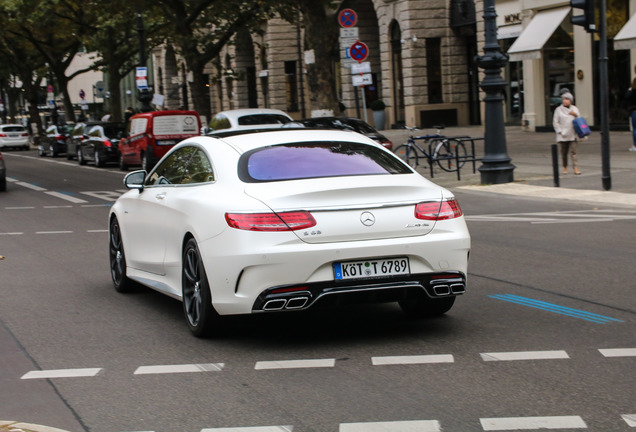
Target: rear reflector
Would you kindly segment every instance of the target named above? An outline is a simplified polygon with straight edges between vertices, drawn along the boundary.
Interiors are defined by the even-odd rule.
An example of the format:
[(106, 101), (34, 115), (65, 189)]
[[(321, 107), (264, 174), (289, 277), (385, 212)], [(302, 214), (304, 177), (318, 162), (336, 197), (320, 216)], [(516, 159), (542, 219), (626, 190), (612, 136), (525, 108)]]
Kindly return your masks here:
[(268, 213), (226, 213), (225, 217), (227, 222), (230, 227), (243, 230), (258, 231), (292, 231), (309, 228), (316, 225), (316, 221), (309, 212), (301, 211), (296, 212)]
[(458, 202), (454, 199), (453, 200), (426, 202), (417, 204), (415, 210), (415, 216), (417, 219), (428, 220), (445, 220), (459, 217), (463, 214)]

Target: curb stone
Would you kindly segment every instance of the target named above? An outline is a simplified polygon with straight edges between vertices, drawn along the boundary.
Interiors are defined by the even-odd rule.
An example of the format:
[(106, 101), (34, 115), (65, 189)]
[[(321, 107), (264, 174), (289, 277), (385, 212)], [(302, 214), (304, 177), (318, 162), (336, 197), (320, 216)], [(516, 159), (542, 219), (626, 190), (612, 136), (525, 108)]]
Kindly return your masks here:
[(64, 430), (45, 426), (40, 425), (17, 422), (11, 421), (0, 421), (0, 432), (69, 432)]

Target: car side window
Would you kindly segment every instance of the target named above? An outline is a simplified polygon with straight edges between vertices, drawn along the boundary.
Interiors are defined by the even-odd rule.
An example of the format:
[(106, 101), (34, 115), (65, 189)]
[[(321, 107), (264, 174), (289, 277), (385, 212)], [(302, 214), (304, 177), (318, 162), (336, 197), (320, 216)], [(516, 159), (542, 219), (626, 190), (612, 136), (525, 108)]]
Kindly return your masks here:
[(211, 130), (216, 130), (229, 129), (231, 126), (229, 119), (223, 115), (217, 115), (211, 120), (209, 126)]
[(95, 126), (97, 127), (93, 127), (88, 134), (88, 136), (93, 137), (101, 138), (102, 136), (102, 130), (103, 130), (101, 126)]
[(179, 149), (168, 156), (151, 174), (145, 181), (146, 186), (162, 185), (173, 184), (171, 185), (205, 183), (214, 181), (214, 175), (211, 163), (201, 148), (193, 146), (188, 146)]

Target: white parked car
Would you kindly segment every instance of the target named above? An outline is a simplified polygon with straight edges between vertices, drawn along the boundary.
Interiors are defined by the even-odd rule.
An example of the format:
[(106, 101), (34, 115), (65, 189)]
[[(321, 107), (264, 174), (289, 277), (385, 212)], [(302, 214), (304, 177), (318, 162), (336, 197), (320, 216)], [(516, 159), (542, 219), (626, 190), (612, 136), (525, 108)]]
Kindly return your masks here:
[(28, 130), (24, 126), (17, 124), (2, 124), (0, 127), (0, 149), (5, 148), (21, 148), (27, 151), (30, 147)]
[(124, 293), (135, 281), (181, 300), (189, 328), (197, 337), (218, 333), (222, 316), (300, 310), (343, 302), (397, 302), (407, 314), (424, 317), (443, 314), (451, 308), (457, 296), (465, 291), (470, 238), (460, 206), (451, 192), (428, 181), (386, 149), (365, 136), (342, 131), (285, 129), (221, 136), (198, 136), (182, 141), (160, 160), (150, 173), (135, 170), (123, 180), (129, 190), (116, 201), (109, 214), (110, 269), (115, 289)]
[(288, 123), (293, 122), (293, 120), (288, 114), (283, 111), (275, 109), (269, 109), (251, 108), (249, 109), (240, 109), (223, 111), (216, 114), (209, 123), (209, 127), (208, 131), (213, 133), (220, 132), (224, 132), (236, 130), (278, 128)]

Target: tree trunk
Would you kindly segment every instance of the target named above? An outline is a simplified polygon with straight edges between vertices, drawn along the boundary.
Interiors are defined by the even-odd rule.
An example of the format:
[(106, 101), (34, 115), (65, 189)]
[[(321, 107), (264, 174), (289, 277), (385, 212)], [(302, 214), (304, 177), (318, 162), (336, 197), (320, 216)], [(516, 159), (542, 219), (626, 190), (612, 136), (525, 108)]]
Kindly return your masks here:
[(304, 16), (309, 18), (304, 20), (305, 30), (305, 50), (313, 50), (315, 58), (315, 63), (307, 65), (307, 81), (309, 92), (310, 110), (331, 110), (334, 114), (339, 112), (338, 106), (339, 104), (336, 87), (336, 79), (334, 67), (336, 50), (339, 36), (337, 19), (333, 14), (328, 14), (324, 3), (313, 0), (302, 0), (301, 7)]
[(196, 62), (190, 69), (193, 75), (193, 82), (190, 88), (192, 95), (194, 110), (198, 112), (200, 116), (205, 117), (208, 122), (211, 118), (211, 110), (209, 94), (209, 88), (204, 84), (206, 84), (203, 71), (204, 67), (200, 62)]
[(110, 72), (108, 75), (108, 85), (107, 87), (110, 95), (109, 100), (109, 110), (111, 114), (111, 121), (119, 122), (123, 120), (122, 113), (120, 84), (122, 77), (120, 74), (118, 69), (113, 68), (109, 68)]

